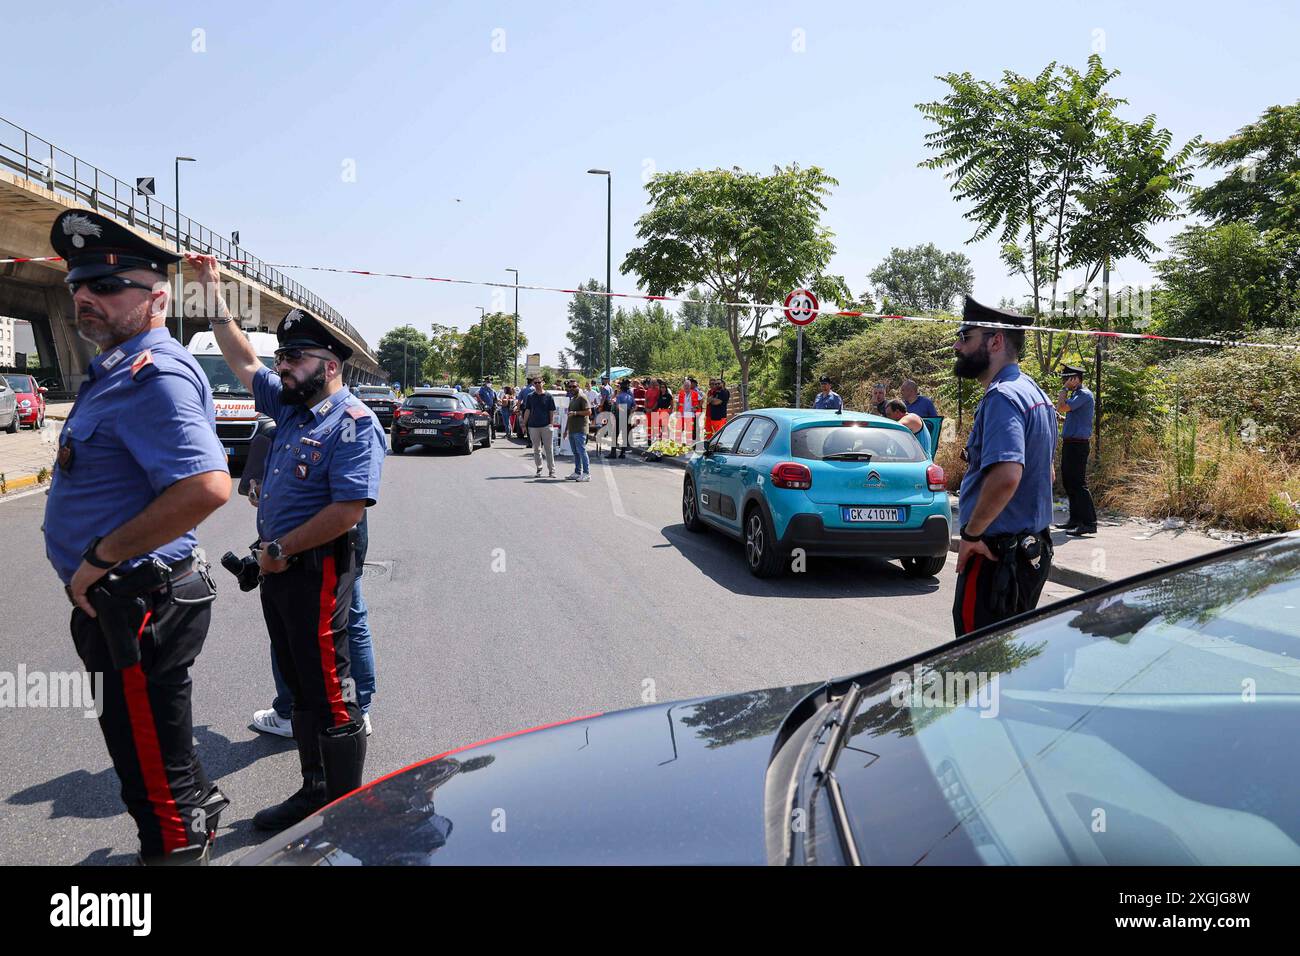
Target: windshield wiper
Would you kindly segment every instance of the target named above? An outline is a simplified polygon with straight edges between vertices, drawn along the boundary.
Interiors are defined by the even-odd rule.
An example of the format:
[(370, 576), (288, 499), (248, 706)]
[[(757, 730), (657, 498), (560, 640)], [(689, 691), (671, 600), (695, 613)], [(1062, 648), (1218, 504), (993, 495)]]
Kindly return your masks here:
[(872, 453), (864, 452), (844, 452), (826, 456), (823, 456), (822, 461), (844, 460), (863, 461), (870, 461), (873, 457)]
[(856, 711), (862, 692), (862, 686), (855, 681), (841, 699), (836, 710), (827, 723), (833, 727), (818, 767), (813, 773), (817, 780), (816, 788), (827, 787), (830, 803), (841, 842), (842, 850), (852, 865), (860, 866), (861, 862), (853, 836), (849, 818), (840, 787), (834, 773), (835, 763), (849, 736), (849, 724)]

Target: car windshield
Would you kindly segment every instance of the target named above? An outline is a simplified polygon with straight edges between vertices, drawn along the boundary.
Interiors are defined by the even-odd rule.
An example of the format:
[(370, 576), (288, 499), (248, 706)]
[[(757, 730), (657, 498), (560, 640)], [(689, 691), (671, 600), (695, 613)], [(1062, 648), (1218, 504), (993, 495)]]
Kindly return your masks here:
[(920, 462), (928, 458), (914, 436), (906, 429), (875, 426), (849, 421), (841, 424), (796, 429), (791, 435), (791, 452), (794, 457), (809, 460), (822, 460), (836, 456), (869, 456), (873, 462)]
[(36, 391), (31, 384), (29, 376), (23, 375), (5, 375), (0, 377), (0, 381), (7, 383), (10, 388), (16, 392), (27, 393)]
[[(239, 381), (230, 367), (222, 357), (217, 355), (196, 355), (195, 359), (207, 378), (214, 395), (231, 396), (251, 396)], [(274, 358), (270, 356), (261, 356), (260, 359), (266, 367), (273, 368)]]
[(396, 400), (396, 396), (391, 390), (384, 388), (360, 388), (357, 394), (361, 399), (381, 399)]
[(1300, 864), (1300, 766), (1293, 734), (1300, 719), (1300, 541), (1291, 536), (1076, 603), (1055, 614), (961, 645), (867, 686), (835, 768), (863, 863), (1093, 865)]
[(407, 399), (402, 408), (424, 408), (442, 410), (454, 410), (458, 408), (457, 399), (451, 396), (416, 396)]

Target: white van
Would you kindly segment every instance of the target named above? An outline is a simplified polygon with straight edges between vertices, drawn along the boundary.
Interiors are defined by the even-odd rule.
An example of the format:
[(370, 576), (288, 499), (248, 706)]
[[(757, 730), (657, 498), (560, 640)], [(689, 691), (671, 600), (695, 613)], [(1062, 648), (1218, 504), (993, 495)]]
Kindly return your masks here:
[[(251, 441), (258, 432), (272, 424), (271, 419), (255, 411), (252, 394), (246, 391), (222, 356), (213, 333), (208, 330), (193, 335), (187, 348), (205, 374), (211, 387), (216, 414), (216, 428), (231, 468), (241, 467), (247, 458)], [(274, 354), (279, 342), (274, 334), (259, 332), (245, 332), (247, 337), (263, 363), (270, 369), (274, 364)]]

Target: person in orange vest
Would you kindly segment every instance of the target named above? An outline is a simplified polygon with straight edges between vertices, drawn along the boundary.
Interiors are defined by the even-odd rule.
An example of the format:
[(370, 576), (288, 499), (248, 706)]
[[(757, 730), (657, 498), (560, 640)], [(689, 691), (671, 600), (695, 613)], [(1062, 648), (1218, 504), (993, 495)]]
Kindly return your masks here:
[(679, 390), (677, 398), (677, 407), (679, 419), (679, 432), (683, 443), (692, 440), (695, 435), (695, 417), (704, 411), (701, 394), (698, 389), (696, 380), (691, 377), (686, 377), (683, 388)]

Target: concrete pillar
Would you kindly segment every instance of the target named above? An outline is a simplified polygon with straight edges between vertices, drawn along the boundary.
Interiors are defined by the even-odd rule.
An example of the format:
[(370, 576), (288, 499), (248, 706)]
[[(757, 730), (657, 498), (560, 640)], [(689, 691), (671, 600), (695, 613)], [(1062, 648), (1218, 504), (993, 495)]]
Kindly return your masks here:
[(71, 300), (65, 288), (59, 287), (48, 287), (43, 290), (50, 331), (64, 388), (75, 394), (86, 377), (86, 370), (94, 353), (91, 345), (77, 335), (71, 312)]

